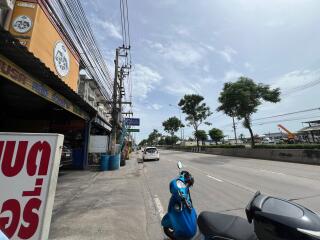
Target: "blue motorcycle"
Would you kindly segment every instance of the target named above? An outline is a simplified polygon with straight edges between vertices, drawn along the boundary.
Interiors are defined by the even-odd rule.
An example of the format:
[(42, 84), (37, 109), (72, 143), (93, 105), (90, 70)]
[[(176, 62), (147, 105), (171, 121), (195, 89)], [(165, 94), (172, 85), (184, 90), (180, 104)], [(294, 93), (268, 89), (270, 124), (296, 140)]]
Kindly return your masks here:
[(170, 190), (171, 196), (168, 207), (168, 212), (163, 218), (161, 222), (165, 233), (169, 238), (174, 240), (185, 239), (191, 239), (197, 232), (197, 215), (192, 203), (190, 192), (190, 187), (194, 184), (194, 179), (192, 175), (187, 171), (181, 171), (182, 167), (181, 162), (178, 162), (179, 173), (178, 177), (177, 177), (170, 182)]
[[(161, 221), (165, 233), (171, 240), (214, 240), (305, 240), (316, 240), (320, 239), (320, 216), (308, 209), (296, 203), (286, 200), (270, 196), (264, 195), (259, 192), (256, 193), (250, 201), (245, 210), (247, 219), (236, 216), (219, 213), (203, 211), (197, 219), (197, 215), (192, 203), (190, 192), (190, 188), (194, 182), (193, 176), (188, 171), (181, 171), (182, 166), (181, 162), (178, 162), (179, 176), (170, 182), (170, 188), (171, 196), (168, 208), (168, 212)], [(199, 228), (199, 234), (195, 236), (197, 232), (197, 224)]]

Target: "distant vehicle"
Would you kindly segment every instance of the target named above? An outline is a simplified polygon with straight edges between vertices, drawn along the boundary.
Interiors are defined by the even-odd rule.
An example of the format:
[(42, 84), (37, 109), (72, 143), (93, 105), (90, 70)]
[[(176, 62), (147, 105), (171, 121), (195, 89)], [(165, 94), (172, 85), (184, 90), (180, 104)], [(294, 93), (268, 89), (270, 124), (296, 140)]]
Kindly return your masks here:
[(295, 134), (290, 131), (282, 125), (280, 124), (276, 125), (283, 130), (288, 134), (287, 141), (289, 143), (293, 143), (297, 142), (298, 138)]
[(159, 161), (160, 157), (158, 149), (155, 147), (146, 147), (143, 152), (143, 155), (142, 156), (143, 160), (155, 160)]
[(272, 139), (267, 137), (265, 138), (260, 142), (263, 144), (275, 144), (275, 141)]
[(65, 145), (63, 145), (61, 156), (60, 167), (65, 167), (69, 165), (72, 165), (72, 150), (69, 146)]

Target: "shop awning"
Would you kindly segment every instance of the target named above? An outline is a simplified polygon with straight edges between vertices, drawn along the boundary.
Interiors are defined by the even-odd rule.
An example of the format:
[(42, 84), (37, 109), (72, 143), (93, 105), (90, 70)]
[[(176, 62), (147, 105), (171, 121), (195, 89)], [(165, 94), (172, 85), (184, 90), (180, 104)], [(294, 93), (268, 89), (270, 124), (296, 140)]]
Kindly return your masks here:
[(56, 75), (47, 67), (44, 64), (41, 60), (36, 57), (24, 46), (7, 31), (1, 28), (0, 29), (0, 55), (2, 55), (17, 65), (22, 69), (35, 78), (40, 81), (59, 93), (89, 115), (92, 119), (96, 114), (96, 110), (84, 100)]

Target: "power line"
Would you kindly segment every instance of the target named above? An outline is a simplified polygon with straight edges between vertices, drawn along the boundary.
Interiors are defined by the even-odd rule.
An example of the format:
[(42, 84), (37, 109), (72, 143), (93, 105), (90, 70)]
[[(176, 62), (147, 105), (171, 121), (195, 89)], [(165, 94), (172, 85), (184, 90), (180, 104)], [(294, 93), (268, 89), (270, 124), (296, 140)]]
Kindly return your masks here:
[(252, 121), (262, 120), (264, 119), (275, 118), (284, 116), (291, 115), (295, 114), (308, 112), (313, 111), (320, 110), (320, 107), (316, 108), (314, 108), (302, 110), (288, 113), (276, 115), (265, 117), (254, 119)]
[(311, 87), (313, 87), (319, 84), (320, 84), (320, 79), (319, 79), (312, 81), (306, 84), (300, 85), (296, 87), (290, 89), (286, 92), (284, 92), (282, 96), (287, 96), (294, 93), (298, 92), (303, 91)]
[(80, 53), (81, 65), (82, 63), (88, 75), (96, 81), (102, 93), (106, 99), (110, 100), (113, 86), (111, 74), (110, 73), (99, 50), (88, 21), (79, 0), (58, 0), (46, 1), (42, 0), (42, 2), (51, 13), (53, 18), (59, 27), (75, 48)]
[(318, 118), (320, 117), (319, 115), (317, 116), (311, 116), (299, 118), (296, 118), (282, 119), (272, 121), (257, 123), (252, 124), (252, 126), (258, 126), (274, 123), (283, 122), (294, 121), (307, 119), (314, 118)]

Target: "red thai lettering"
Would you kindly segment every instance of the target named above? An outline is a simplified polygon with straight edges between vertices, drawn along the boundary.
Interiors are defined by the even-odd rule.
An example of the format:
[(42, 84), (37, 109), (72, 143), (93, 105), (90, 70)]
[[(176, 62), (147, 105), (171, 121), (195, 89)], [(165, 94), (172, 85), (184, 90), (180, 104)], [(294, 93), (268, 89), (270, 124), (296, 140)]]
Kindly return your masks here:
[(27, 172), (29, 176), (34, 176), (36, 173), (37, 168), (37, 164), (36, 162), (38, 154), (41, 152), (41, 157), (39, 167), (38, 175), (46, 175), (48, 170), (48, 167), (50, 158), (51, 150), (49, 143), (45, 141), (41, 142), (42, 141), (38, 141), (30, 149), (27, 161), (28, 162), (27, 167)]
[(29, 200), (24, 209), (23, 215), (23, 219), (25, 222), (27, 226), (25, 226), (22, 224), (20, 228), (18, 233), (18, 237), (22, 239), (28, 239), (32, 237), (35, 233), (37, 230), (39, 223), (39, 218), (38, 213), (34, 212), (34, 210), (35, 210), (39, 211), (41, 204), (41, 200), (36, 198), (33, 198)]
[(7, 141), (5, 149), (2, 163), (1, 168), (4, 175), (8, 177), (12, 177), (17, 175), (21, 170), (23, 167), (26, 155), (27, 148), (28, 142), (26, 141), (20, 141), (19, 143), (17, 152), (15, 160), (13, 165), (13, 158), (16, 142), (14, 141)]
[[(17, 229), (18, 225), (20, 221), (20, 215), (21, 211), (19, 202), (15, 199), (9, 199), (3, 203), (2, 208), (0, 214), (0, 228), (8, 238), (11, 238), (15, 233)], [(9, 212), (11, 213), (11, 217), (7, 217), (1, 216), (4, 212)]]

